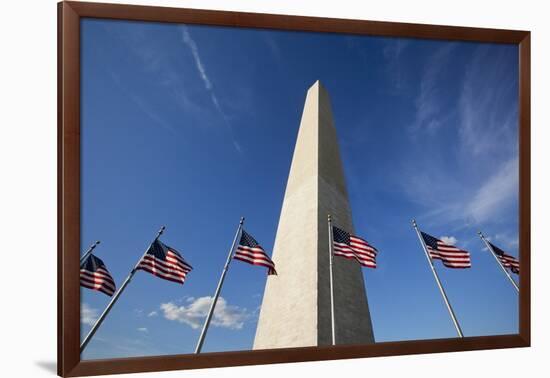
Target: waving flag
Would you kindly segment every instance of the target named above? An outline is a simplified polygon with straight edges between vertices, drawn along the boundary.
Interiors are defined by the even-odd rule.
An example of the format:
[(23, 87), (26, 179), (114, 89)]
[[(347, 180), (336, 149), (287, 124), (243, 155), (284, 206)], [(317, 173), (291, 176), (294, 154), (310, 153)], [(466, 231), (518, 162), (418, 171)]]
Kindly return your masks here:
[(505, 268), (509, 268), (511, 272), (516, 273), (514, 274), (519, 274), (520, 268), (518, 259), (512, 256), (507, 254), (501, 249), (493, 244), (489, 242), (490, 245), (494, 252), (497, 256), (501, 263)]
[(80, 263), (80, 285), (84, 287), (102, 292), (108, 296), (112, 296), (116, 289), (116, 287), (113, 279), (102, 260), (94, 255), (90, 253), (87, 258)]
[(244, 230), (242, 230), (241, 238), (235, 254), (234, 258), (248, 263), (254, 265), (268, 267), (268, 275), (276, 275), (275, 264), (269, 257), (261, 246), (257, 242), (253, 237)]
[(364, 267), (376, 268), (376, 256), (378, 252), (377, 249), (372, 246), (365, 240), (357, 236), (355, 236), (337, 227), (333, 226), (332, 228), (333, 234), (333, 252), (335, 256), (341, 256), (350, 259), (355, 259)]
[(441, 260), (446, 267), (451, 268), (471, 268), (471, 263), (469, 252), (460, 249), (452, 245), (444, 243), (444, 242), (422, 231), (421, 234), (431, 258)]
[(138, 270), (143, 270), (161, 278), (181, 284), (185, 283), (186, 275), (193, 269), (183, 258), (179, 252), (156, 239), (151, 245), (151, 246), (140, 262), (137, 267)]

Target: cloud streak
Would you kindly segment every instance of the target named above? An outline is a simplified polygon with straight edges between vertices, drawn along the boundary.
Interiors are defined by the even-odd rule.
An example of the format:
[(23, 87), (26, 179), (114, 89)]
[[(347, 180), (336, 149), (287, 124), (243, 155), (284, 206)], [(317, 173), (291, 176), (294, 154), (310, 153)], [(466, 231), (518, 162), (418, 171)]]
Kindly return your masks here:
[(416, 116), (415, 120), (412, 124), (412, 131), (425, 130), (423, 131), (433, 132), (439, 128), (443, 123), (443, 121), (446, 117), (441, 99), (442, 92), (445, 90), (442, 85), (443, 82), (444, 70), (452, 56), (452, 53), (456, 45), (452, 43), (446, 43), (435, 52), (430, 59), (425, 69), (420, 82), (419, 94), (415, 102), (416, 112)]
[[(141, 76), (137, 83), (129, 78), (125, 71), (114, 72), (110, 65), (104, 68), (126, 97), (155, 124), (159, 125), (169, 131), (175, 133), (182, 124), (167, 116), (167, 112), (180, 111), (196, 120), (192, 125), (205, 127), (213, 122), (214, 118), (210, 106), (201, 103), (194, 94), (195, 89), (189, 79), (185, 68), (181, 67), (181, 54), (176, 50), (169, 50), (162, 48), (161, 40), (155, 40), (155, 34), (147, 32), (146, 28), (132, 28), (132, 32), (110, 26), (103, 26), (106, 30), (118, 39), (130, 53), (128, 58), (140, 72)], [(153, 92), (146, 94), (135, 84), (150, 86), (148, 90)], [(160, 97), (164, 101), (154, 101)], [(187, 69), (192, 70), (192, 65)], [(99, 53), (104, 50), (100, 48)]]
[[(517, 102), (517, 78), (515, 74), (510, 78), (505, 72), (509, 67), (507, 55), (498, 51), (494, 51), (489, 47), (480, 47), (476, 51), (474, 56), (466, 71), (463, 87), (459, 97), (458, 107), (460, 114), (459, 134), (464, 152), (474, 156), (480, 156), (503, 152), (508, 153), (517, 148), (512, 146), (516, 139), (518, 117)], [(489, 58), (492, 60), (491, 70), (487, 70), (484, 66)], [(479, 83), (492, 83), (490, 88), (485, 87)], [(494, 142), (499, 139), (499, 143)]]
[(453, 68), (453, 75), (464, 75), (462, 85), (452, 90), (439, 88), (445, 85), (444, 67), (451, 64), (454, 59), (452, 54), (455, 44), (447, 44), (437, 50), (431, 58), (423, 75), (416, 100), (416, 119), (411, 129), (413, 141), (422, 132), (421, 143), (415, 152), (418, 158), (413, 162), (404, 162), (404, 170), (399, 173), (399, 183), (418, 206), (428, 210), (417, 217), (433, 224), (455, 224), (455, 230), (471, 225), (498, 219), (517, 202), (519, 183), (519, 175), (517, 151), (517, 95), (515, 73), (510, 51), (494, 50), (485, 46), (474, 49), (461, 72)]
[(128, 98), (147, 116), (153, 121), (167, 130), (173, 133), (175, 132), (174, 127), (166, 121), (163, 118), (160, 114), (153, 109), (151, 105), (146, 102), (142, 97), (135, 92), (126, 87), (122, 82), (119, 75), (109, 69), (109, 73), (113, 81)]
[(519, 172), (518, 157), (506, 162), (496, 171), (494, 175), (490, 176), (477, 191), (473, 197), (473, 200), (467, 206), (465, 210), (466, 214), (477, 222), (482, 222), (499, 213), (499, 211), (507, 207), (511, 201), (515, 199), (518, 194), (519, 182)]
[[(449, 183), (444, 182), (447, 178), (444, 173), (439, 174), (438, 189), (432, 186), (429, 179), (424, 179), (423, 184), (417, 180), (416, 189), (409, 193), (417, 203), (430, 207), (429, 211), (423, 214), (417, 218), (441, 224), (460, 222), (464, 225), (481, 224), (491, 219), (495, 219), (510, 208), (517, 198), (519, 186), (519, 175), (518, 158), (516, 156), (497, 167), (493, 174), (477, 185), (466, 185), (456, 181), (452, 181), (452, 173), (448, 175)], [(412, 178), (406, 180), (409, 190), (414, 187), (411, 183), (416, 181)]]
[(195, 42), (191, 37), (188, 31), (186, 26), (182, 26), (182, 34), (183, 42), (189, 47), (194, 59), (196, 66), (201, 78), (205, 85), (206, 89), (211, 90), (212, 88), (212, 84), (206, 73), (206, 71), (203, 64), (198, 51), (198, 48)]
[(190, 34), (187, 27), (184, 24), (181, 28), (181, 34), (183, 42), (189, 49), (193, 57), (197, 70), (206, 90), (209, 94), (212, 103), (222, 118), (229, 131), (232, 135), (232, 142), (234, 147), (239, 153), (243, 152), (242, 148), (234, 136), (234, 131), (228, 117), (222, 108), (213, 88), (212, 82), (207, 73), (199, 53), (197, 45), (195, 41)]
[(405, 75), (403, 71), (402, 55), (406, 48), (410, 45), (410, 41), (402, 38), (389, 39), (383, 50), (383, 55), (387, 62), (387, 71), (390, 76), (390, 80), (396, 95), (399, 94), (404, 85), (405, 79)]

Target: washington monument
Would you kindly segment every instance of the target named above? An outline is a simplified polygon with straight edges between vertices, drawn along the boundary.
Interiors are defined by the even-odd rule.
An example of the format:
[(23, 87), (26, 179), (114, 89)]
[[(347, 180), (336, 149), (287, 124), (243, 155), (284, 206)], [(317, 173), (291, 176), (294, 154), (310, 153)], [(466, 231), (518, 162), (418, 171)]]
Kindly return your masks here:
[[(318, 80), (308, 91), (303, 111), (282, 207), (273, 252), (273, 259), (277, 267), (278, 276), (270, 276), (267, 281), (254, 342), (254, 349), (331, 345), (331, 315), (329, 273), (329, 235), (327, 223), (328, 213), (332, 216), (334, 225), (353, 233), (353, 228), (351, 212), (328, 93)], [(365, 344), (375, 342), (361, 267), (356, 261), (339, 258), (334, 258), (334, 295), (336, 344)]]

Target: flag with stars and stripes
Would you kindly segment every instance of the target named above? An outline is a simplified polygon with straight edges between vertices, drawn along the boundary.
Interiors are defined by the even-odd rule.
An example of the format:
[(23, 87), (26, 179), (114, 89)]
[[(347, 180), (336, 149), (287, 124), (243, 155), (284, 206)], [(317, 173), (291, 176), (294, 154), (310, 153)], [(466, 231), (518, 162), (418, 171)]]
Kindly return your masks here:
[(113, 279), (102, 260), (94, 255), (90, 254), (80, 265), (80, 285), (84, 287), (102, 292), (108, 296), (112, 296), (116, 289), (116, 287)]
[(469, 252), (460, 249), (452, 245), (446, 243), (422, 231), (421, 234), (431, 258), (441, 260), (446, 267), (451, 268), (471, 268), (471, 263)]
[(254, 238), (244, 230), (242, 230), (241, 237), (235, 253), (234, 258), (248, 263), (254, 265), (268, 267), (268, 275), (276, 275), (275, 265), (274, 263)]
[(365, 240), (357, 236), (355, 236), (337, 227), (333, 226), (332, 228), (333, 232), (333, 254), (336, 256), (341, 256), (350, 259), (355, 259), (364, 267), (376, 268), (376, 257), (378, 252), (376, 248), (372, 246)]
[(149, 249), (140, 262), (137, 267), (138, 270), (143, 270), (161, 278), (181, 284), (184, 284), (187, 274), (193, 269), (183, 258), (180, 253), (173, 248), (166, 245), (157, 239), (151, 245)]
[(519, 274), (519, 270), (520, 268), (518, 259), (506, 253), (501, 249), (493, 244), (489, 242), (490, 245), (494, 252), (497, 256), (501, 263), (504, 267), (510, 269), (510, 271), (516, 274)]

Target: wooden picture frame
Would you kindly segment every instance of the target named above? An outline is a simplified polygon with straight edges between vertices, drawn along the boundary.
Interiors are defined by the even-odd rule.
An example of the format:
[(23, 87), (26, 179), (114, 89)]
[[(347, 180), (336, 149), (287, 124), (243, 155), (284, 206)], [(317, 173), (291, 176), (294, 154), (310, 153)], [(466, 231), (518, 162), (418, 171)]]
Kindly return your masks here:
[[(530, 103), (530, 32), (506, 30), (322, 18), (173, 8), (74, 2), (60, 2), (58, 6), (58, 375), (63, 376), (76, 376), (157, 371), (305, 361), (326, 360), (501, 348), (526, 347), (530, 345)], [(209, 25), (356, 34), (362, 35), (436, 39), (515, 44), (519, 46), (519, 166), (520, 170), (519, 243), (521, 268), (519, 306), (519, 333), (508, 335), (377, 343), (370, 345), (347, 345), (230, 352), (82, 361), (79, 354), (80, 328), (79, 254), (80, 245), (80, 19), (95, 18)]]

